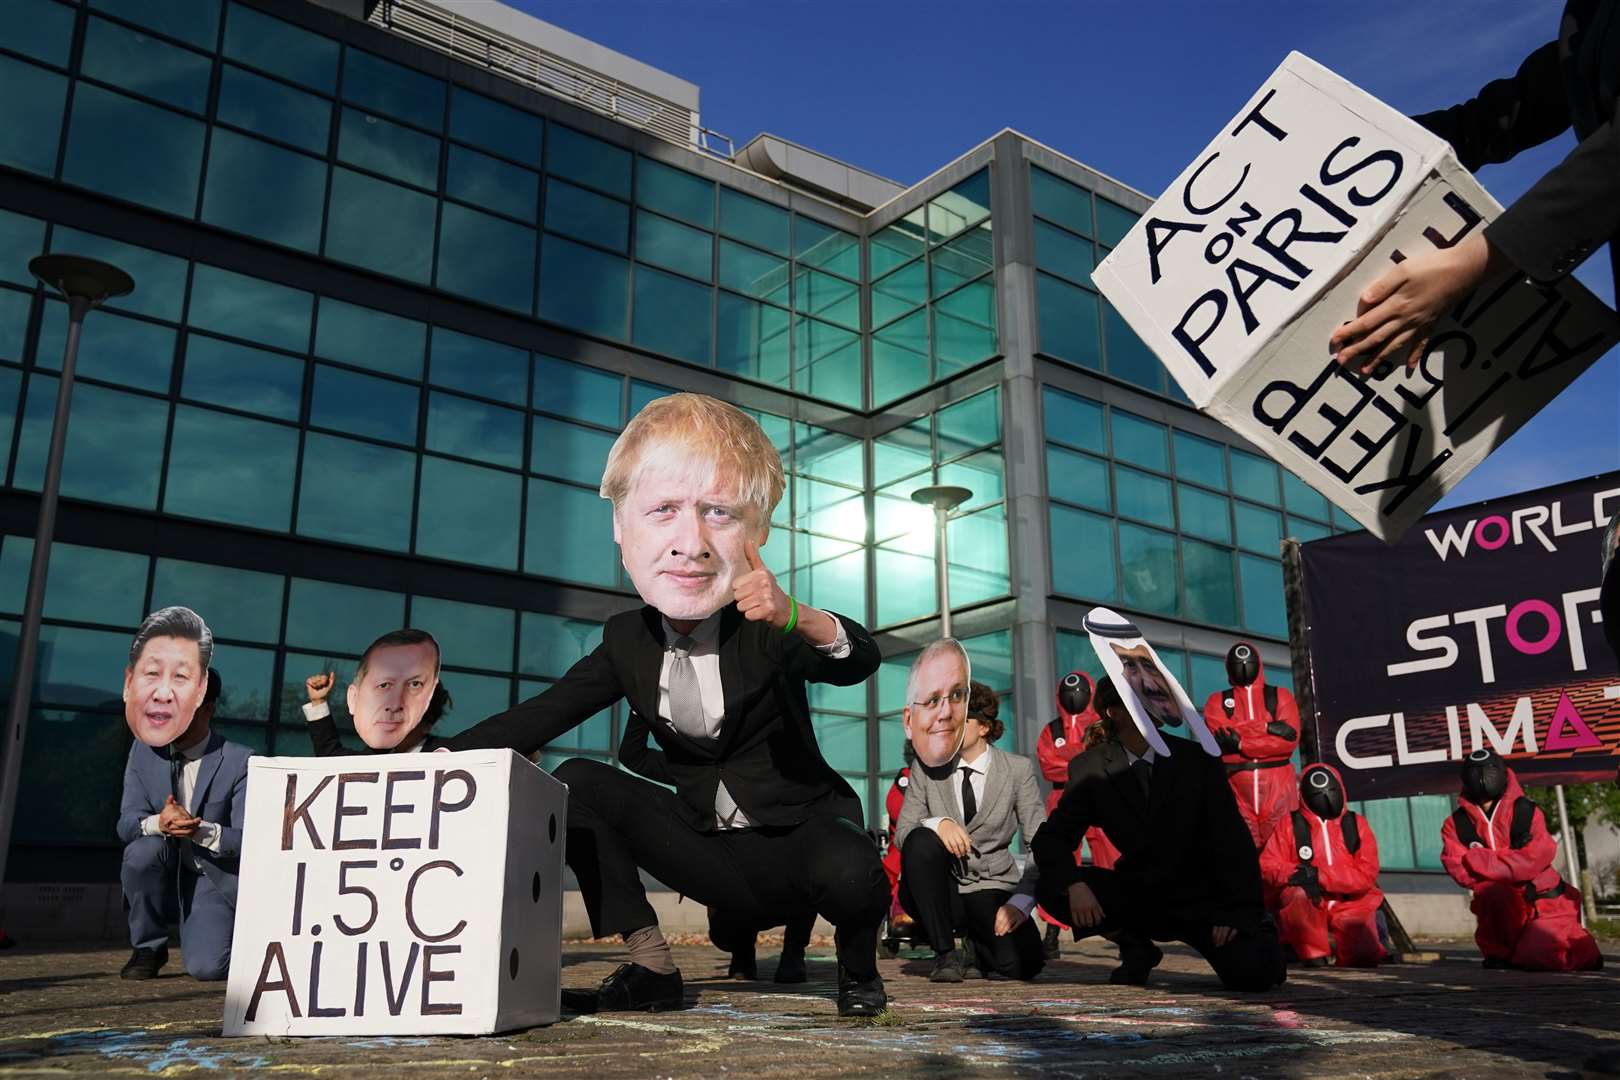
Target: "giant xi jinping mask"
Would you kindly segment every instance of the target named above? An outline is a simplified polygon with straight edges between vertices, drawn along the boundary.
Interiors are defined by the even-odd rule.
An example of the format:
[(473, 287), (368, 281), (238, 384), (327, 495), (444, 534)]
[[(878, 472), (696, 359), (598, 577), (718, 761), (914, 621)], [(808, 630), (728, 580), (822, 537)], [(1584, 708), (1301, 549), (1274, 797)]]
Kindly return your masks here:
[(132, 643), (122, 691), (126, 722), (136, 739), (153, 748), (163, 748), (183, 738), (206, 694), (213, 644), (212, 634), (200, 616), (189, 608), (173, 606), (151, 613), (141, 624)]

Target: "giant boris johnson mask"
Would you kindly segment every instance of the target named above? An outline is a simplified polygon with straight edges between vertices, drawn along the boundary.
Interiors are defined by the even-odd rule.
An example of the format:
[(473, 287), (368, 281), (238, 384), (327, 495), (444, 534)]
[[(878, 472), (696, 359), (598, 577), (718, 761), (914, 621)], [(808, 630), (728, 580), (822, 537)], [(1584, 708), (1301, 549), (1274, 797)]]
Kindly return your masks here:
[(154, 749), (168, 746), (184, 736), (206, 695), (213, 645), (212, 633), (200, 616), (187, 607), (171, 606), (149, 614), (139, 627), (131, 646), (122, 692), (126, 721), (134, 737)]

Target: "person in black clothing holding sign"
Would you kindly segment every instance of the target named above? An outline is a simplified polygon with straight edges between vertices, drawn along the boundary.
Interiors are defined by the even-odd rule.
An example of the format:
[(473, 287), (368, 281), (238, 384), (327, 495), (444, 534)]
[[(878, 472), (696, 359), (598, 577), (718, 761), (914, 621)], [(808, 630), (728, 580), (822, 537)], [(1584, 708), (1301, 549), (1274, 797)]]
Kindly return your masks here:
[(785, 594), (758, 554), (785, 484), (779, 455), (757, 423), (733, 405), (685, 392), (653, 400), (629, 423), (609, 453), (600, 494), (613, 502), (614, 533), (622, 561), (646, 606), (614, 616), (604, 626), (602, 643), (545, 692), (448, 740), (450, 750), (503, 747), (530, 754), (618, 700), (648, 719), (674, 787), (673, 792), (602, 762), (572, 758), (553, 774), (570, 787), (566, 852), (596, 937), (620, 933), (629, 947), (629, 959), (592, 991), (564, 990), (563, 1005), (575, 1011), (680, 1008), (684, 986), (641, 882), (642, 870), (684, 895), (760, 928), (780, 924), (782, 911), (817, 911), (835, 927), (839, 969), (838, 1011), (844, 1016), (877, 1016), (888, 1000), (876, 967), (877, 936), (889, 899), (888, 883), (854, 791), (823, 759), (814, 737), (805, 684), (859, 685), (878, 669), (881, 654), (867, 631), (850, 618), (812, 608)]

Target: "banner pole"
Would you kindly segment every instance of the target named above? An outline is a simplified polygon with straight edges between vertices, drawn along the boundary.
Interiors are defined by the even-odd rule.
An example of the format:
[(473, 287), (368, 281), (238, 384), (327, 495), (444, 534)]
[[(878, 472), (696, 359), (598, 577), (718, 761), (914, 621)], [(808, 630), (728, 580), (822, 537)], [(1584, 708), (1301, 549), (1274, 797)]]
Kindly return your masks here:
[(1299, 541), (1289, 536), (1281, 544), (1285, 598), (1293, 690), (1301, 721), (1300, 749), (1303, 761), (1311, 763), (1323, 760), (1319, 743), (1317, 710), (1315, 704), (1302, 566)]
[[(1560, 822), (1561, 837), (1565, 850), (1566, 864), (1568, 875), (1566, 879), (1573, 888), (1579, 888), (1581, 880), (1577, 844), (1568, 816), (1565, 794), (1563, 784), (1553, 785)], [(1580, 918), (1583, 926), (1587, 923), (1584, 903), (1580, 911)]]

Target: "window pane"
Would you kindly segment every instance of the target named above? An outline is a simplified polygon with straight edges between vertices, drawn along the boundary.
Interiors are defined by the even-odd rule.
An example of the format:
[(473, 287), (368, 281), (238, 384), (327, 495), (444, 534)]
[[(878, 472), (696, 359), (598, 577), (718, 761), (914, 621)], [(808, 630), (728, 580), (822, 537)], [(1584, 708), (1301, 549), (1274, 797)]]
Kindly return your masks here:
[(634, 417), (649, 402), (658, 398), (676, 393), (674, 388), (632, 379), (630, 382), (628, 398), (628, 417)]
[[(167, 394), (173, 365), (176, 332), (166, 327), (109, 312), (102, 312), (82, 323), (76, 369), (78, 375)], [(42, 370), (59, 371), (64, 353), (69, 320), (66, 303), (48, 301), (43, 308), (34, 365)]]
[[(1189, 655), (1191, 682), (1188, 688), (1190, 697), (1195, 707), (1201, 707), (1211, 696), (1222, 692), (1229, 687), (1229, 679), (1224, 667), (1224, 658), (1192, 651)], [(1268, 671), (1268, 683), (1272, 680)]]
[(76, 91), (63, 172), (63, 180), (188, 218), (194, 213), (202, 158), (203, 124), (94, 86), (81, 84)]
[(960, 284), (989, 272), (993, 266), (993, 244), (991, 232), (988, 225), (968, 231), (930, 254), (931, 274), (931, 294), (937, 298)]
[(789, 254), (789, 215), (785, 209), (723, 186), (719, 188), (720, 206), (719, 232), (784, 256)]
[(625, 203), (553, 179), (546, 183), (545, 225), (548, 230), (570, 236), (621, 252), (627, 251), (628, 239), (629, 207)]
[(420, 392), (415, 386), (317, 364), (315, 370), (309, 423), (343, 432), (396, 442), (415, 444)]
[(534, 472), (593, 486), (600, 484), (609, 452), (616, 439), (614, 435), (577, 425), (536, 416), (532, 421), (533, 427), (530, 468)]
[[(120, 700), (123, 668), (127, 663), (130, 635), (127, 631), (110, 632), (46, 625), (41, 631), (35, 678), (35, 701), (77, 705), (102, 706)], [(104, 715), (101, 719), (110, 725), (116, 725), (116, 721)], [(19, 822), (33, 815), (19, 815)]]
[(206, 112), (212, 58), (158, 40), (106, 20), (92, 17), (87, 21), (80, 71), (85, 75), (195, 113)]
[(442, 81), (354, 48), (349, 47), (345, 61), (344, 78), (344, 96), (351, 101), (434, 131), (441, 130), (444, 117), (445, 85)]
[(1151, 612), (1174, 614), (1178, 611), (1178, 590), (1176, 566), (1176, 542), (1170, 534), (1121, 522), (1118, 527), (1122, 578), (1121, 599), (1127, 606)]
[(1169, 471), (1166, 428), (1162, 425), (1115, 408), (1112, 423), (1114, 457), (1165, 473)]
[(47, 176), (55, 174), (57, 148), (60, 139), (67, 80), (63, 77), (30, 64), (0, 56), (0, 163)]
[(640, 205), (706, 228), (713, 228), (714, 219), (715, 183), (644, 157), (637, 157), (636, 202)]
[(1237, 612), (1232, 552), (1225, 548), (1184, 539), (1181, 544), (1186, 593), (1185, 611), (1188, 618), (1227, 627), (1236, 624)]
[(602, 639), (602, 624), (556, 615), (525, 611), (520, 614), (519, 672), (551, 678), (560, 678), (571, 667), (600, 644)]
[(638, 261), (656, 264), (707, 281), (713, 280), (714, 239), (711, 234), (639, 210), (636, 216), (636, 238), (635, 255)]
[[(611, 505), (593, 490), (531, 478), (528, 493), (524, 570), (527, 574), (611, 587), (617, 583), (619, 563), (618, 550), (612, 540)], [(568, 522), (568, 528), (556, 528), (556, 522)]]
[[(163, 401), (83, 383), (74, 387), (61, 482), (61, 496), (154, 510), (169, 406)], [(59, 381), (53, 376), (35, 374), (29, 380), (13, 483), (18, 488), (36, 492), (42, 483)]]
[(1414, 861), (1417, 868), (1434, 870), (1441, 869), (1441, 830), (1445, 819), (1452, 813), (1454, 806), (1450, 798), (1443, 795), (1412, 796), (1407, 802), (1412, 821), (1412, 831), (1416, 839), (1416, 849)]
[(506, 569), (516, 569), (522, 478), (518, 475), (426, 456), (422, 459), (421, 492), (418, 500), (416, 554)]
[(338, 42), (269, 16), (254, 9), (231, 3), (227, 7), (224, 54), (264, 70), (330, 94), (336, 89), (338, 58)]
[(812, 717), (815, 736), (823, 757), (836, 770), (861, 773), (867, 770), (867, 725), (864, 717), (848, 717), (832, 714), (813, 713)]
[(628, 151), (604, 141), (553, 123), (548, 135), (546, 154), (546, 171), (628, 199), (630, 195), (630, 178), (631, 156)]
[(931, 240), (935, 242), (954, 235), (975, 222), (990, 214), (989, 170), (985, 169), (958, 183), (952, 189), (928, 203), (928, 225)]
[(309, 293), (199, 263), (194, 270), (188, 321), (193, 326), (302, 353), (308, 349), (313, 296)]
[(1229, 544), (1232, 538), (1229, 514), (1229, 500), (1185, 485), (1178, 485), (1178, 495), (1181, 532)]
[(536, 221), (539, 178), (537, 174), (453, 144), (449, 147), (445, 190), (448, 195), (488, 210), (505, 214), (532, 223)]
[(1008, 594), (1009, 586), (1006, 519), (1003, 507), (994, 506), (975, 513), (951, 519), (947, 526), (951, 604), (967, 604)]
[(594, 368), (536, 354), (535, 361), (533, 408), (617, 429), (621, 423), (623, 378)]
[(520, 405), (525, 403), (529, 393), (529, 358), (527, 352), (518, 348), (456, 332), (442, 327), (434, 327), (429, 380), (434, 384), (453, 388)]
[(637, 266), (635, 273), (633, 340), (637, 345), (706, 366), (710, 362), (711, 340), (710, 313), (712, 288), (646, 267)]
[(426, 326), (422, 323), (395, 315), (323, 297), (320, 304), (315, 350), (318, 356), (413, 379), (421, 379)]
[(1281, 516), (1274, 512), (1258, 508), (1238, 501), (1235, 505), (1235, 514), (1237, 529), (1237, 539), (1240, 546), (1269, 555), (1277, 555), (1282, 537)]
[(788, 386), (790, 361), (789, 350), (790, 317), (788, 311), (721, 291), (718, 296), (718, 338), (716, 364), (720, 369), (749, 378), (784, 386)]
[(45, 249), (45, 221), (0, 209), (0, 281), (7, 281), (32, 289), (36, 283), (26, 265), (32, 257)]
[(795, 319), (795, 389), (854, 408), (859, 408), (862, 403), (863, 392), (860, 347), (860, 339), (857, 334), (819, 321), (800, 317)]
[(1159, 477), (1115, 464), (1114, 479), (1119, 514), (1169, 528), (1174, 525), (1170, 482)]
[(1082, 599), (1108, 602), (1117, 599), (1112, 522), (1108, 518), (1054, 504), (1049, 506), (1051, 555), (1054, 589), (1060, 593)]
[(1139, 215), (1099, 197), (1096, 201), (1097, 213), (1097, 239), (1103, 244), (1109, 247), (1116, 246), (1134, 225)]
[(927, 286), (927, 268), (924, 260), (917, 260), (875, 282), (871, 290), (872, 320), (874, 326), (882, 325), (893, 318), (918, 306), (928, 299)]
[(1113, 306), (1104, 301), (1104, 327), (1107, 346), (1107, 369), (1110, 374), (1153, 391), (1163, 393), (1166, 387), (1167, 373), (1157, 358), (1131, 330)]
[[(175, 322), (179, 322), (184, 297), (188, 264), (186, 259), (68, 228), (58, 224), (52, 232), (51, 250), (80, 254), (111, 262), (130, 273), (139, 285), (136, 291), (109, 304), (108, 308), (119, 308)], [(29, 250), (30, 254), (39, 250), (40, 246), (36, 241)]]
[(148, 0), (93, 0), (93, 7), (212, 52), (217, 43), (220, 5), (219, 0), (169, 0), (163, 3), (153, 3)]
[(910, 393), (926, 385), (930, 377), (930, 339), (928, 311), (924, 309), (896, 321), (873, 334), (872, 343), (872, 402), (875, 407)]
[(1284, 599), (1281, 564), (1274, 560), (1239, 554), (1243, 611), (1243, 625), (1257, 632), (1280, 638), (1287, 638), (1287, 620)]
[(68, 66), (75, 20), (74, 8), (50, 0), (13, 0), (3, 18), (4, 34), (7, 48), (63, 68)]
[(541, 145), (544, 124), (542, 118), (456, 86), (451, 94), (450, 133), (453, 137), (526, 164), (538, 166), (541, 159)]
[(326, 100), (227, 64), (222, 66), (217, 114), (220, 121), (238, 126), (324, 156), (327, 152), (331, 127), (332, 105)]
[(995, 354), (997, 350), (995, 299), (995, 291), (990, 280), (986, 279), (961, 288), (938, 301), (933, 307), (936, 377), (964, 368)]
[(1109, 473), (1107, 465), (1099, 459), (1048, 445), (1046, 451), (1047, 481), (1050, 497), (1093, 508), (1106, 513), (1111, 511)]
[(1289, 515), (1287, 519), (1287, 527), (1288, 535), (1302, 542), (1318, 539), (1331, 535), (1331, 530), (1326, 526), (1304, 519)]
[(1104, 408), (1100, 403), (1046, 386), (1043, 391), (1045, 415), (1045, 435), (1049, 439), (1101, 453), (1108, 452), (1104, 427)]
[(1285, 469), (1282, 476), (1285, 504), (1290, 514), (1302, 514), (1321, 521), (1327, 521), (1329, 517), (1329, 501)]
[(879, 547), (876, 552), (875, 577), (877, 588), (877, 624), (883, 626), (935, 614), (938, 610), (935, 561), (930, 544), (928, 555), (886, 547)]
[(329, 257), (423, 284), (428, 282), (433, 242), (436, 200), (431, 196), (340, 168), (333, 169), (325, 254)]
[(10, 446), (15, 427), (21, 393), (22, 373), (15, 369), (0, 369), (0, 476), (4, 475), (5, 468), (10, 462)]
[(860, 278), (860, 247), (857, 237), (798, 214), (794, 220), (794, 256), (800, 263), (816, 267), (855, 280)]
[(921, 254), (926, 246), (922, 222), (923, 208), (918, 209), (874, 234), (870, 240), (870, 274), (875, 278)]
[(1175, 472), (1178, 477), (1194, 481), (1223, 491), (1227, 488), (1224, 449), (1219, 443), (1177, 430), (1173, 434), (1175, 457)]
[(354, 108), (345, 108), (342, 112), (338, 147), (339, 159), (404, 182), (431, 189), (437, 189), (440, 140)]
[(1003, 462), (1000, 448), (981, 452), (940, 467), (938, 474), (938, 483), (965, 487), (973, 493), (972, 497), (959, 508), (958, 512), (964, 514), (987, 504), (1000, 501), (1004, 496)]
[(1040, 268), (1063, 276), (1075, 282), (1091, 285), (1091, 274), (1095, 261), (1093, 243), (1040, 221), (1036, 221), (1034, 227), (1037, 263)]
[(1032, 167), (1030, 171), (1031, 196), (1035, 213), (1085, 236), (1094, 235), (1090, 193), (1041, 169)]
[(1041, 351), (1058, 358), (1097, 370), (1102, 368), (1098, 299), (1094, 294), (1044, 274), (1037, 274), (1037, 283), (1040, 345)]
[(627, 261), (556, 237), (547, 237), (542, 246), (542, 263), (538, 313), (541, 318), (603, 337), (622, 339), (626, 336)]
[[(358, 657), (371, 642), (383, 634), (405, 625), (404, 595), (398, 593), (294, 577), (290, 584), (286, 640), (289, 645)], [(288, 672), (299, 670), (288, 657)]]
[(853, 329), (860, 329), (860, 290), (858, 286), (837, 277), (812, 270), (800, 269), (795, 276), (794, 305), (796, 310), (815, 315)]
[(327, 168), (324, 162), (216, 127), (210, 146), (208, 176), (202, 211), (203, 221), (268, 241), (311, 252), (319, 248)]
[(515, 638), (515, 612), (511, 610), (417, 595), (412, 597), (410, 608), (410, 625), (428, 630), (440, 645), (442, 664), (505, 671), (511, 671)]
[(992, 389), (941, 409), (936, 415), (939, 461), (948, 460), (964, 452), (994, 443), (1000, 439), (1000, 420), (999, 391)]
[(187, 604), (203, 614), (217, 638), (275, 643), (280, 637), (284, 578), (278, 575), (158, 557), (156, 561), (152, 598), (153, 611), (172, 604)]
[(306, 435), (298, 505), (298, 534), (402, 552), (408, 549), (416, 456), (408, 451), (384, 448), (312, 432)]
[(11, 289), (0, 289), (0, 358), (11, 360), (19, 364), (23, 362), (32, 298), (29, 293)]
[(430, 393), (425, 444), (428, 449), (513, 468), (522, 466), (524, 415), (520, 412), (448, 394)]
[(1232, 489), (1235, 494), (1273, 506), (1279, 506), (1277, 467), (1269, 460), (1234, 448), (1231, 453)]
[[(1368, 800), (1359, 808), (1378, 840), (1380, 862), (1382, 867), (1415, 869), (1417, 865), (1413, 849), (1410, 813), (1408, 807), (1409, 800), (1404, 798)], [(1440, 827), (1438, 821), (1432, 830), (1438, 842)], [(1447, 798), (1445, 812), (1449, 815), (1451, 807)]]
[(442, 289), (527, 314), (532, 308), (536, 231), (447, 201), (443, 207), (439, 241), (437, 285)]
[[(142, 619), (149, 559), (144, 555), (57, 542), (51, 548), (43, 617), (50, 619), (134, 626)], [(20, 614), (24, 601), (34, 547), (32, 538), (14, 535), (6, 537), (0, 553), (0, 609)]]
[(726, 241), (720, 241), (719, 280), (721, 285), (754, 297), (785, 305), (789, 299), (789, 279), (788, 263), (752, 249)]
[(163, 507), (169, 513), (282, 532), (289, 528), (298, 433), (294, 428), (187, 406), (177, 406)]

